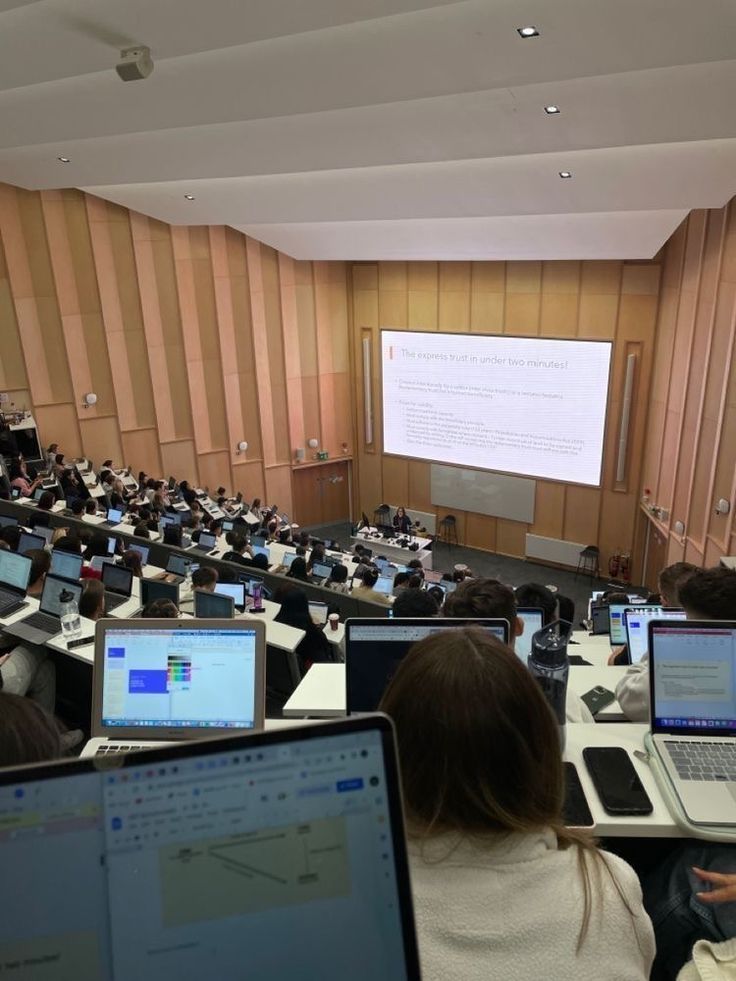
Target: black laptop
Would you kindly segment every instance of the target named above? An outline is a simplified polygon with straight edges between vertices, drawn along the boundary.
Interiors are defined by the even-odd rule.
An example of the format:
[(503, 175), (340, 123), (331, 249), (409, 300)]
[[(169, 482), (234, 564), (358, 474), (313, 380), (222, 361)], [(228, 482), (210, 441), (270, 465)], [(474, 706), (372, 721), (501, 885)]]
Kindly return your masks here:
[(5, 618), (14, 614), (27, 605), (24, 601), (30, 577), (32, 562), (31, 558), (3, 549), (0, 553), (0, 618)]
[(50, 575), (46, 575), (39, 610), (16, 622), (3, 627), (4, 633), (32, 644), (43, 645), (61, 631), (61, 594), (65, 591), (72, 594), (78, 605), (82, 591), (82, 584)]
[(129, 600), (132, 593), (133, 573), (131, 569), (118, 565), (107, 563), (103, 566), (101, 576), (105, 591), (105, 613), (109, 613)]

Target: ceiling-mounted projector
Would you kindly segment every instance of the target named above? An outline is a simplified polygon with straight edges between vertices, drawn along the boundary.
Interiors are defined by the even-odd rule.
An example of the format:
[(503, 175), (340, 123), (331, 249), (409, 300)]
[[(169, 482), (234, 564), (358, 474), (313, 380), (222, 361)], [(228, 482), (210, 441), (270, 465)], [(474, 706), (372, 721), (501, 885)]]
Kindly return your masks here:
[(124, 49), (120, 52), (121, 61), (116, 66), (116, 70), (122, 81), (131, 81), (145, 79), (152, 73), (154, 66), (149, 47), (140, 45), (135, 47)]

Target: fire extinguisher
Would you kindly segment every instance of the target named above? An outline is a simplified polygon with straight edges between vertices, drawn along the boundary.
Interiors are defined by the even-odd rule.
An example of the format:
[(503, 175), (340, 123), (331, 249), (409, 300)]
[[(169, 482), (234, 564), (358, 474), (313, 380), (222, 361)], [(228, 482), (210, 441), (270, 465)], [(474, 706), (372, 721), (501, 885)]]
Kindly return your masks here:
[(610, 577), (614, 579), (618, 578), (621, 559), (620, 551), (617, 551), (610, 556), (608, 567)]
[(621, 556), (620, 567), (620, 574), (622, 579), (628, 582), (630, 579), (630, 553), (625, 553)]

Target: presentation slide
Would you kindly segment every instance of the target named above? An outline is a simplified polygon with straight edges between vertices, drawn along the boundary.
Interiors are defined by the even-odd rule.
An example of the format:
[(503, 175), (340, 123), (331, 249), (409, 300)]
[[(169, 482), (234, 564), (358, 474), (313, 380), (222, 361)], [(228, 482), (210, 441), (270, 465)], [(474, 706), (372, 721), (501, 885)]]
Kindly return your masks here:
[(384, 453), (594, 486), (600, 485), (603, 444), (612, 343), (606, 342), (382, 330), (383, 435)]

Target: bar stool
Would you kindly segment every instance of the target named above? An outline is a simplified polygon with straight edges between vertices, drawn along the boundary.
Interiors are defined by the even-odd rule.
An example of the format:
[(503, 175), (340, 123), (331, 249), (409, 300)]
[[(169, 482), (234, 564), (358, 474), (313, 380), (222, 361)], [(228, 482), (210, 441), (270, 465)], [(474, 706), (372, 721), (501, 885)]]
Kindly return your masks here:
[(458, 544), (457, 527), (457, 520), (454, 515), (448, 514), (439, 521), (437, 540), (445, 543), (449, 545), (454, 544)]
[(600, 568), (599, 564), (600, 558), (600, 551), (598, 547), (594, 545), (587, 545), (579, 554), (579, 560), (575, 575), (576, 579), (578, 574), (589, 575), (591, 581), (595, 578), (600, 578)]

